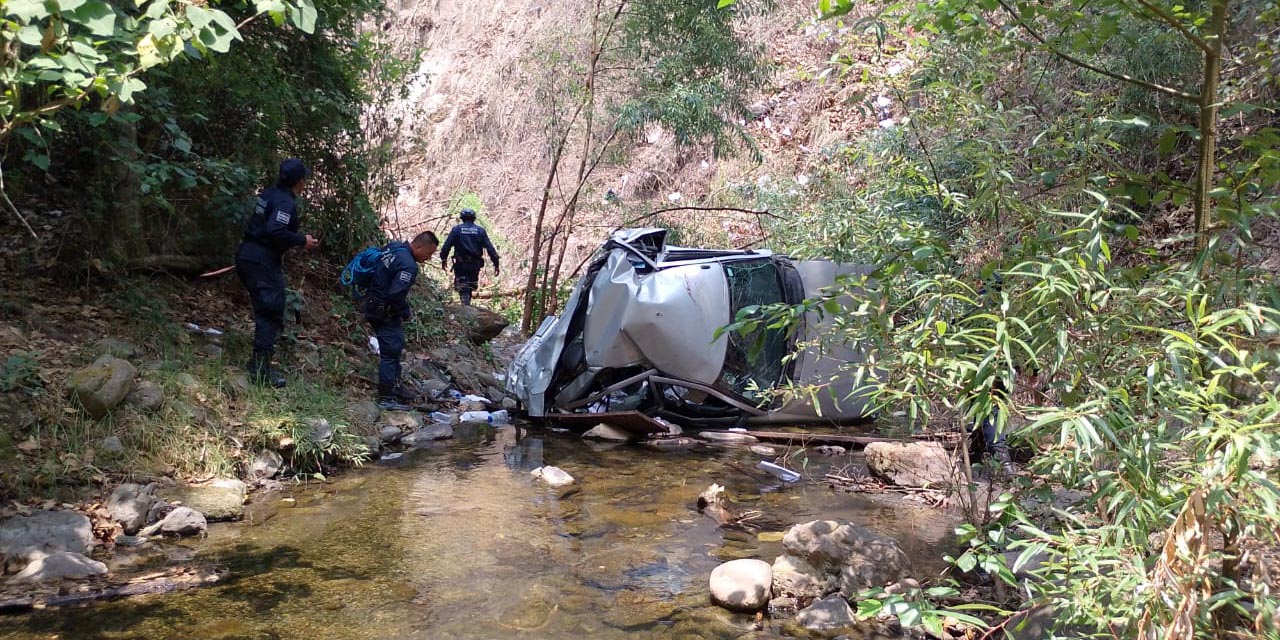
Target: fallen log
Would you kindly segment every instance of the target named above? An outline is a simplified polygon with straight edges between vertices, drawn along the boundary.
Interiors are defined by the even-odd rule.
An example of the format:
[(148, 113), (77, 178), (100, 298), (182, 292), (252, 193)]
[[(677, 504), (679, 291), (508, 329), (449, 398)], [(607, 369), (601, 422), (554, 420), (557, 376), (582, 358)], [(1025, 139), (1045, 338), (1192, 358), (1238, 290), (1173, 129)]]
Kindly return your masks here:
[(0, 595), (0, 613), (22, 613), (50, 607), (70, 606), (145, 595), (170, 593), (215, 584), (225, 579), (229, 573), (226, 569), (205, 568), (197, 570), (188, 569), (160, 572), (132, 578), (122, 583), (101, 585), (81, 592), (40, 594), (11, 597)]
[(749, 430), (747, 434), (766, 442), (793, 443), (803, 445), (814, 444), (859, 445), (863, 446), (877, 442), (908, 442), (912, 440), (904, 438), (877, 436), (833, 434), (827, 434), (807, 432), (777, 432)]

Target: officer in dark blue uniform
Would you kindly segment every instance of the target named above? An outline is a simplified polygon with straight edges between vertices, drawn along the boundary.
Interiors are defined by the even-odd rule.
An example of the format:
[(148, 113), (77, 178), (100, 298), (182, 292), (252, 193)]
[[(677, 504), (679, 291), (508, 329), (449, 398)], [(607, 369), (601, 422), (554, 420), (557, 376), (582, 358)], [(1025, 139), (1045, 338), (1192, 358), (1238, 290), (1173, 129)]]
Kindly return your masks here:
[(318, 247), (319, 241), (310, 235), (300, 233), (296, 199), (305, 186), (310, 171), (299, 159), (291, 158), (281, 162), (277, 183), (260, 192), (235, 258), (236, 270), (251, 299), (255, 323), (253, 354), (248, 366), (250, 379), (258, 384), (282, 387), (286, 384), (283, 374), (270, 365), (276, 341), (282, 329), (286, 303), (282, 257), (291, 247), (303, 247), (309, 251)]
[(406, 393), (400, 385), (401, 359), (405, 341), (403, 322), (411, 317), (412, 312), (406, 297), (418, 275), (418, 263), (425, 263), (433, 257), (439, 245), (438, 238), (430, 230), (417, 235), (412, 242), (394, 241), (385, 246), (369, 287), (362, 311), (373, 329), (378, 340), (380, 358), (378, 384), (378, 406), (383, 409), (404, 411), (411, 409), (403, 403), (412, 399), (412, 394)]
[(479, 273), (484, 265), (482, 251), (487, 253), (494, 265), (496, 275), (500, 275), (499, 257), (484, 228), (475, 224), (476, 214), (473, 209), (462, 209), (461, 216), (462, 223), (452, 228), (442, 248), (442, 265), (446, 268), (451, 251), (455, 250), (453, 267), (454, 275), (454, 288), (458, 291), (462, 305), (470, 305), (472, 292), (478, 288)]

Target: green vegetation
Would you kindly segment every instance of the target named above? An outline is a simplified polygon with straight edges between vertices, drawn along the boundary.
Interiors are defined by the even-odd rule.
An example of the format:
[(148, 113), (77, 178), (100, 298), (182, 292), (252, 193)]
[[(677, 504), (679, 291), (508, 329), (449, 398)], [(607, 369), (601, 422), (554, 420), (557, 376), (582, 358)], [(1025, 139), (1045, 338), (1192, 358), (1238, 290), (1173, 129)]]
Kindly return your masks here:
[[(740, 329), (772, 321), (787, 323), (803, 310), (834, 317), (838, 338), (873, 345), (874, 359), (855, 369), (867, 382), (881, 411), (905, 411), (914, 428), (967, 428), (991, 416), (1010, 435), (1032, 474), (1009, 479), (1007, 493), (985, 505), (967, 488), (971, 523), (957, 531), (967, 550), (954, 559), (957, 579), (969, 583), (981, 574), (1009, 586), (993, 609), (1018, 609), (1024, 602), (1053, 606), (1057, 637), (1156, 638), (1280, 637), (1274, 579), (1265, 559), (1280, 545), (1280, 490), (1275, 451), (1279, 450), (1280, 298), (1272, 268), (1280, 167), (1273, 117), (1280, 104), (1271, 53), (1278, 12), (1264, 3), (1215, 1), (1182, 6), (1153, 2), (992, 2), (857, 6), (823, 2), (822, 11), (845, 16), (846, 52), (875, 47), (877, 57), (837, 54), (830, 74), (859, 89), (860, 108), (874, 117), (886, 97), (894, 119), (855, 142), (830, 149), (813, 185), (797, 194), (755, 193), (757, 204), (798, 213), (768, 229), (785, 250), (872, 265), (875, 270), (795, 309), (772, 309), (738, 318)], [(1064, 488), (1084, 492), (1052, 520), (1031, 513), (1030, 502)], [(1048, 560), (1022, 586), (1014, 578), (1005, 551), (1018, 552), (1020, 565), (1039, 552)], [(914, 617), (935, 623), (945, 614), (918, 603)], [(816, 387), (790, 389), (787, 393), (822, 394)], [(846, 294), (856, 301), (851, 308), (836, 304)]]

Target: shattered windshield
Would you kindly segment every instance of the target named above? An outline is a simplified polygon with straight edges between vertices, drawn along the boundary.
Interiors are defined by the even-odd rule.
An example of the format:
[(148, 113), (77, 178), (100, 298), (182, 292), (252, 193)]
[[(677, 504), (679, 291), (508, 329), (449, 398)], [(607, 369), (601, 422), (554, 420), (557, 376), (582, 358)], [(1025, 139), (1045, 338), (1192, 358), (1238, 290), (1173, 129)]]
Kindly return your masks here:
[[(727, 334), (728, 344), (725, 363), (720, 380), (721, 386), (755, 402), (765, 399), (761, 392), (772, 388), (782, 380), (785, 365), (782, 359), (789, 353), (785, 329), (762, 329), (748, 335), (732, 332)], [(771, 258), (729, 262), (723, 265), (728, 282), (731, 319), (743, 308), (755, 305), (768, 305), (784, 301), (782, 286), (777, 267)]]

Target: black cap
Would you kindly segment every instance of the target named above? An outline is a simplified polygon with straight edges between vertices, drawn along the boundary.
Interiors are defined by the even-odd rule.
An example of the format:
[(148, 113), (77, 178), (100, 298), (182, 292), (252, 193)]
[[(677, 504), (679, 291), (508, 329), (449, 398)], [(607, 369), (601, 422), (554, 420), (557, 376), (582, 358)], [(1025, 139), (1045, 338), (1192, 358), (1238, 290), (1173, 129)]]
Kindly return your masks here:
[(472, 220), (476, 220), (476, 212), (472, 209), (466, 208), (461, 211), (460, 215), (461, 219), (465, 221)]
[(302, 161), (296, 158), (288, 158), (282, 162), (280, 166), (278, 183), (284, 187), (292, 187), (304, 178), (309, 177), (311, 173), (310, 169), (304, 165)]

